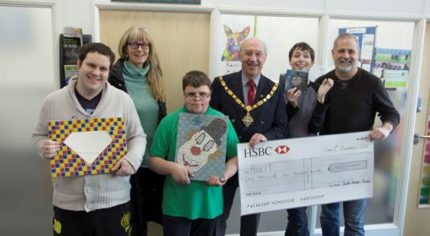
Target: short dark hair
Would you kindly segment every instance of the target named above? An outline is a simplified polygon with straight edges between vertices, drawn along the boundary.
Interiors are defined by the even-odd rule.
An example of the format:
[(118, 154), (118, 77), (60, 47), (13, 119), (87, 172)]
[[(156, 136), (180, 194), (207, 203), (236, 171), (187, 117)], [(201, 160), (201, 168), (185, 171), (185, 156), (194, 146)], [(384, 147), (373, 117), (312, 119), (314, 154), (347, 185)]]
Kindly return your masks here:
[(88, 53), (92, 53), (96, 52), (98, 53), (106, 56), (109, 57), (110, 61), (110, 66), (112, 65), (115, 60), (115, 55), (110, 48), (106, 45), (102, 43), (87, 43), (82, 46), (79, 53), (79, 61), (82, 63), (86, 57)]
[(310, 45), (305, 42), (300, 42), (298, 43), (297, 43), (290, 49), (289, 54), (289, 60), (291, 60), (293, 54), (296, 49), (298, 50), (305, 51), (309, 51), (311, 58), (312, 62), (314, 62), (315, 58), (315, 53), (313, 49)]
[(184, 92), (186, 87), (191, 85), (192, 86), (195, 88), (197, 88), (205, 85), (209, 87), (210, 90), (211, 86), (211, 81), (207, 75), (204, 72), (196, 70), (192, 70), (194, 71), (190, 71), (185, 74), (182, 80), (182, 84), (183, 90)]

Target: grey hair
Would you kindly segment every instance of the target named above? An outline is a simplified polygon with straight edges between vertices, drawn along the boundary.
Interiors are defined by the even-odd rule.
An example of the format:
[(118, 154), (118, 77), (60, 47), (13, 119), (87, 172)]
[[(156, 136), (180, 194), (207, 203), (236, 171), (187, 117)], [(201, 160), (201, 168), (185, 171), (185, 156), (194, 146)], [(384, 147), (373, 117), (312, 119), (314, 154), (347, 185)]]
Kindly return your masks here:
[(334, 41), (333, 45), (333, 49), (335, 49), (337, 45), (337, 42), (342, 39), (353, 39), (355, 41), (356, 45), (356, 48), (358, 52), (359, 50), (359, 43), (357, 37), (350, 33), (342, 33), (338, 35)]
[(243, 45), (247, 42), (254, 40), (255, 40), (261, 43), (263, 47), (263, 50), (266, 57), (267, 55), (267, 48), (265, 43), (261, 40), (255, 37), (251, 37), (249, 38), (245, 40), (244, 40), (240, 46), (240, 51), (238, 52), (242, 52), (243, 48), (242, 44)]

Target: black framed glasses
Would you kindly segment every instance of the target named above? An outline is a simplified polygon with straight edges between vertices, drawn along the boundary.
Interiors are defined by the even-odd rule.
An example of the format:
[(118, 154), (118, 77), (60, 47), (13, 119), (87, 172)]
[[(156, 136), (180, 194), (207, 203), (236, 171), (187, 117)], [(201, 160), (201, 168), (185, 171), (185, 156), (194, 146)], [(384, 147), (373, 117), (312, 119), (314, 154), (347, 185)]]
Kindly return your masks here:
[(185, 93), (185, 97), (194, 99), (198, 98), (203, 99), (208, 99), (206, 98), (210, 97), (210, 93), (202, 92), (197, 93), (195, 92), (188, 92), (190, 93)]
[(142, 47), (143, 50), (149, 50), (150, 46), (150, 44), (145, 42), (144, 43), (134, 42), (130, 42), (127, 44), (131, 47), (129, 48), (135, 49), (139, 49), (137, 48)]

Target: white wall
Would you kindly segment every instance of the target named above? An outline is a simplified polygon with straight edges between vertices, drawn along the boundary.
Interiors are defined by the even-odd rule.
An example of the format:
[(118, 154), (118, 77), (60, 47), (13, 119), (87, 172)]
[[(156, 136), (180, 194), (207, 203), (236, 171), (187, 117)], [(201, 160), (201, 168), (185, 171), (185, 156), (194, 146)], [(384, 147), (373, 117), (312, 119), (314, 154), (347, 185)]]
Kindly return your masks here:
[[(274, 16), (284, 16), (288, 15), (293, 16), (311, 16), (331, 18), (360, 18), (364, 20), (380, 19), (415, 20), (430, 17), (430, 0), (412, 0), (408, 1), (400, 0), (380, 0), (376, 1), (372, 0), (352, 1), (328, 0), (315, 1), (313, 0), (268, 0), (264, 1), (258, 0), (203, 0), (201, 5), (193, 6), (193, 10), (200, 8), (208, 8), (217, 9), (222, 13), (241, 13)], [(84, 33), (93, 35), (93, 40), (99, 40), (98, 29), (98, 17), (97, 12), (98, 8), (115, 7), (119, 7), (131, 9), (151, 9), (155, 8), (163, 10), (171, 10), (173, 5), (167, 4), (120, 3), (109, 0), (33, 0), (33, 2), (46, 2), (55, 4), (55, 10), (57, 35), (60, 34), (65, 26), (73, 26), (82, 28)], [(319, 47), (315, 47), (319, 55), (328, 54), (331, 47), (329, 44), (320, 42)], [(214, 60), (214, 54), (211, 54), (210, 61), (211, 68), (210, 75), (214, 76), (217, 72)], [(330, 60), (319, 56), (324, 67), (326, 63), (330, 64)], [(321, 35), (320, 41), (325, 39), (331, 41), (326, 35)], [(216, 42), (212, 44), (212, 49), (218, 48)], [(22, 0), (15, 0), (12, 2), (29, 2)], [(324, 31), (324, 22), (320, 25)], [(211, 34), (215, 35), (216, 31)], [(213, 20), (217, 20), (215, 16)]]
[[(206, 1), (202, 0), (203, 3), (209, 2), (221, 5), (233, 5), (251, 7), (284, 9), (311, 11), (320, 11), (320, 10), (335, 14), (348, 13), (361, 16), (366, 15), (381, 16), (381, 15), (394, 17), (409, 16), (422, 16), (424, 7), (427, 4), (428, 0), (412, 0), (408, 1), (400, 0), (380, 0), (376, 1), (372, 0), (352, 1), (330, 0), (317, 1), (311, 0), (267, 0), (263, 1), (257, 0), (237, 0), (233, 1), (229, 0), (220, 0)], [(428, 15), (430, 13), (430, 9), (428, 6), (425, 11)]]
[(354, 15), (366, 16), (368, 15), (377, 16), (402, 17), (407, 16), (411, 16), (420, 17), (423, 13), (423, 9), (424, 5), (427, 0), (413, 0), (409, 1), (399, 0), (382, 0), (374, 1), (370, 0), (352, 1), (326, 0), (327, 5), (326, 8), (328, 12), (333, 13), (340, 12), (350, 13)]
[[(82, 28), (84, 34), (93, 34), (93, 9), (94, 9), (93, 5), (92, 0), (54, 0), (58, 6), (58, 21), (60, 33), (62, 32), (64, 26), (74, 26)], [(109, 0), (104, 2), (110, 2)]]
[[(202, 6), (210, 6), (224, 8), (234, 8), (238, 11), (245, 10), (249, 10), (271, 14), (278, 12), (288, 12), (298, 14), (310, 14), (314, 13), (344, 16), (352, 16), (371, 17), (378, 18), (385, 17), (401, 19), (406, 18), (417, 18), (426, 17), (430, 18), (430, 0), (411, 0), (407, 1), (401, 0), (380, 0), (376, 1), (372, 0), (352, 1), (330, 0), (323, 0), (319, 1), (311, 0), (267, 0), (263, 1), (259, 0), (202, 0)], [(81, 27), (85, 33), (94, 33), (94, 4), (113, 5), (111, 6), (120, 5), (143, 6), (149, 4), (130, 4), (112, 3), (111, 0), (72, 0), (16, 0), (8, 1), (0, 0), (0, 5), (2, 2), (13, 3), (33, 2), (50, 3), (55, 3), (57, 11), (57, 29), (61, 32), (64, 26), (72, 26)]]

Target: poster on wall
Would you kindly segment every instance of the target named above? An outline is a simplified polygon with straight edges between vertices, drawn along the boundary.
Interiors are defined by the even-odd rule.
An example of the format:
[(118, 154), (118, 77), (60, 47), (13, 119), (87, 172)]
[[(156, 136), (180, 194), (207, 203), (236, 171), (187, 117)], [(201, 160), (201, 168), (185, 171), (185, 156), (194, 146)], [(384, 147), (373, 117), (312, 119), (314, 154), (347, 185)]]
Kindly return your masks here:
[(235, 72), (240, 71), (241, 67), (239, 56), (240, 44), (246, 39), (254, 36), (255, 32), (255, 16), (226, 15), (222, 15), (221, 20), (221, 33), (219, 37), (221, 48), (220, 46), (221, 51), (217, 54), (219, 55), (220, 70), (220, 74), (226, 74)]
[(373, 73), (384, 80), (385, 87), (393, 89), (396, 88), (407, 88), (407, 79), (409, 71), (410, 64), (411, 50), (401, 49), (377, 48), (375, 50), (375, 57), (373, 69)]
[(359, 27), (343, 28), (339, 28), (339, 34), (344, 33), (350, 33), (357, 37), (358, 42), (360, 51), (359, 60), (359, 64), (358, 66), (372, 73), (372, 63), (374, 55), (375, 42), (376, 34), (376, 25), (371, 27)]

